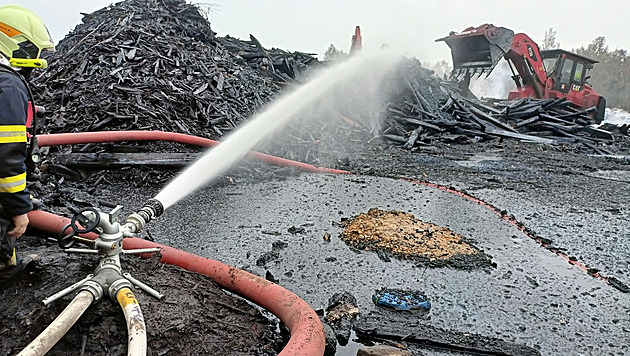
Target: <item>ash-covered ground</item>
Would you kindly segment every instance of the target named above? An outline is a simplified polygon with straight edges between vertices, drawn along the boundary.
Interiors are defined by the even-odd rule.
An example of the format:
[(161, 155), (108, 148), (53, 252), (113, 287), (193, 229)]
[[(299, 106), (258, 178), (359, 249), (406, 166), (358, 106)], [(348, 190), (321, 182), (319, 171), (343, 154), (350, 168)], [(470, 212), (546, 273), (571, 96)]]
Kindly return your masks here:
[[(148, 234), (159, 242), (231, 264), (272, 280), (305, 298), (314, 308), (324, 310), (333, 294), (347, 291), (356, 297), (361, 314), (354, 324), (363, 342), (370, 342), (364, 331), (376, 325), (384, 326), (370, 341), (382, 344), (387, 337), (419, 355), (474, 355), (474, 344), (494, 345), (488, 352), (511, 354), (605, 354), (624, 355), (630, 325), (627, 292), (628, 277), (627, 182), (623, 181), (629, 170), (629, 162), (622, 158), (593, 157), (570, 151), (570, 146), (556, 147), (507, 141), (472, 145), (450, 145), (431, 152), (410, 152), (376, 141), (367, 146), (348, 145), (340, 150), (320, 150), (320, 163), (361, 174), (355, 177), (308, 174), (247, 161), (226, 174), (213, 185), (175, 205), (149, 227)], [(492, 266), (464, 269), (406, 261), (382, 254), (355, 249), (342, 242), (340, 222), (373, 208), (400, 210), (463, 235), (492, 260)], [(66, 188), (57, 200), (71, 207), (93, 201), (95, 196), (106, 201), (124, 202), (129, 213), (159, 191), (159, 185), (125, 179), (129, 172), (99, 171), (83, 182), (67, 180), (59, 185)], [(386, 311), (374, 306), (370, 294), (381, 287), (414, 289), (426, 293), (433, 303), (429, 316)], [(529, 236), (488, 208), (442, 190), (412, 183), (408, 179), (439, 183), (471, 194), (520, 222), (530, 232)], [(582, 263), (610, 281), (594, 277), (555, 254), (557, 250)], [(356, 338), (346, 346), (338, 345), (337, 355), (353, 355), (361, 345)], [(155, 169), (140, 169), (134, 175), (157, 174)], [(111, 184), (92, 185), (103, 174)], [(403, 329), (415, 336), (399, 341)], [(156, 324), (158, 336), (169, 322)], [(530, 234), (544, 240), (547, 248), (533, 240)], [(50, 210), (73, 210), (62, 204)], [(46, 251), (58, 250), (53, 244)]]
[[(274, 320), (249, 303), (224, 291), (207, 277), (159, 262), (159, 255), (151, 259), (143, 260), (133, 256), (124, 256), (122, 260), (123, 272), (128, 273), (165, 295), (164, 300), (158, 300), (134, 287), (146, 323), (149, 355), (175, 355), (179, 354), (218, 355), (276, 355), (284, 343), (277, 330), (278, 326)], [(20, 252), (31, 255), (36, 254), (41, 265), (36, 271), (0, 291), (0, 298), (4, 307), (0, 313), (4, 321), (0, 329), (5, 336), (0, 344), (0, 354), (5, 355), (14, 355), (20, 352), (33, 340), (55, 319), (74, 297), (74, 292), (46, 306), (41, 302), (46, 298), (83, 279), (97, 267), (99, 259), (93, 255), (65, 254), (56, 244), (43, 240), (41, 235), (28, 235), (20, 239)], [(92, 306), (46, 355), (127, 355), (127, 327), (120, 307), (105, 294), (104, 299)]]

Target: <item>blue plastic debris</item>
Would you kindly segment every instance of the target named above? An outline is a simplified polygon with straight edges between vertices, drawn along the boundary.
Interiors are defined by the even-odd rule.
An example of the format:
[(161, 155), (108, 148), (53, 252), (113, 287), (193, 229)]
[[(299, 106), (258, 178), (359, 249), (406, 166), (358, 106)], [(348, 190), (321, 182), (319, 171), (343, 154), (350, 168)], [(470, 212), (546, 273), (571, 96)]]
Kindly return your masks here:
[(372, 297), (374, 304), (398, 310), (420, 310), (429, 311), (431, 307), (430, 300), (421, 292), (396, 289), (388, 289), (384, 288), (375, 292)]

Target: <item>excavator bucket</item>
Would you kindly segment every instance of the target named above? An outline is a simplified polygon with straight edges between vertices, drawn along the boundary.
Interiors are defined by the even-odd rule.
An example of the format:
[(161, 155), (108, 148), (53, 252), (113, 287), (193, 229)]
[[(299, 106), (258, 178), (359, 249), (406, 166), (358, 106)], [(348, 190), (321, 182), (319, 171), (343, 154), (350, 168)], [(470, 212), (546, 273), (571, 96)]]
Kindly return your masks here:
[(461, 33), (456, 33), (452, 32), (449, 36), (435, 40), (437, 41), (444, 41), (450, 47), (453, 61), (453, 76), (457, 78), (464, 76), (471, 77), (477, 74), (480, 76), (484, 73), (490, 74), (490, 73), (501, 59), (511, 48), (514, 32), (506, 28), (486, 24), (475, 28), (469, 27)]

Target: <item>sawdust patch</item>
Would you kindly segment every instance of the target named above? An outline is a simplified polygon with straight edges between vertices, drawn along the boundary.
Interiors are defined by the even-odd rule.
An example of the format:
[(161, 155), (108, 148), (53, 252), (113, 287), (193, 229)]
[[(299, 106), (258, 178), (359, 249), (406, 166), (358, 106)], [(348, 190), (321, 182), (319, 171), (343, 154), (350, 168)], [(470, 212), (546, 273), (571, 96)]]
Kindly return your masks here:
[(344, 230), (341, 234), (341, 238), (348, 244), (359, 249), (378, 251), (384, 251), (398, 257), (427, 261), (445, 261), (462, 257), (475, 257), (482, 254), (479, 250), (468, 242), (462, 235), (442, 226), (421, 221), (412, 214), (394, 210), (382, 211), (375, 207), (370, 209), (367, 213), (361, 213), (356, 218), (343, 222)]

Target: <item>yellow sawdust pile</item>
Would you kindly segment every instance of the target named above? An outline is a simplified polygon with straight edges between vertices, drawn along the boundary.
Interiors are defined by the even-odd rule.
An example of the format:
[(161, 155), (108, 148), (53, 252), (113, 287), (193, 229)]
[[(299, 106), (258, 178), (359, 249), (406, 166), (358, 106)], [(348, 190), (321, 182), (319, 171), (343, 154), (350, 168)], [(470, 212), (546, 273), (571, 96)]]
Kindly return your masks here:
[(382, 250), (406, 258), (425, 258), (429, 260), (446, 260), (458, 255), (476, 255), (478, 250), (465, 242), (460, 234), (456, 233), (445, 227), (423, 222), (411, 214), (394, 210), (382, 211), (375, 207), (370, 209), (367, 214), (362, 213), (356, 218), (345, 223), (345, 228), (341, 235), (342, 239), (351, 246), (361, 249), (372, 250)]

